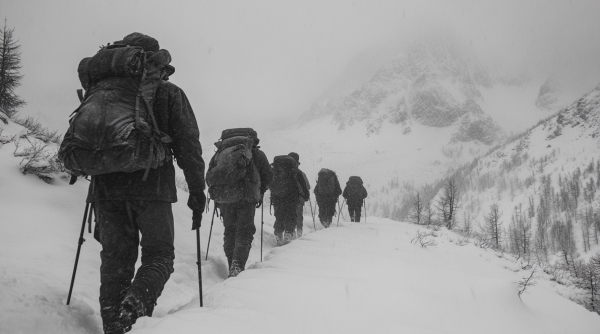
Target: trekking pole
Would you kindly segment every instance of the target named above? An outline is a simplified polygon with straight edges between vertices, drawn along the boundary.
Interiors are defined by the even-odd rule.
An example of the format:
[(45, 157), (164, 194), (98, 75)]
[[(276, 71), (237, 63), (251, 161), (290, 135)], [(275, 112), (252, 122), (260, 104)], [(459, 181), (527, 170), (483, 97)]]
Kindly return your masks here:
[[(200, 235), (200, 228), (198, 228), (197, 230), (196, 228), (197, 249), (197, 257), (198, 273), (199, 289), (199, 293), (200, 307), (203, 307), (203, 300), (202, 281), (201, 266)], [(214, 219), (214, 214), (213, 217)]]
[(312, 201), (309, 199), (310, 206), (311, 210), (311, 214), (313, 219), (313, 223), (315, 231), (316, 231), (316, 228), (315, 217), (312, 205)]
[[(339, 218), (341, 213), (342, 215), (342, 210), (345, 202), (342, 202), (342, 205), (340, 210), (340, 214), (338, 214), (338, 215), (337, 225), (335, 226), (339, 226)], [(339, 206), (339, 201), (338, 204)], [(345, 220), (345, 217), (344, 218)]]
[(263, 260), (263, 234), (264, 216), (264, 205), (262, 197), (261, 200), (261, 263)]
[(345, 220), (345, 217), (342, 211), (344, 203), (344, 201), (342, 202), (341, 209), (340, 207), (339, 200), (338, 202), (338, 208), (340, 212), (339, 211), (340, 216), (341, 214), (342, 216)]
[(71, 280), (70, 287), (66, 304), (67, 306), (68, 304), (69, 306), (75, 279), (81, 247), (82, 245), (85, 240), (83, 237), (85, 229), (86, 221), (88, 214), (90, 203), (86, 203), (85, 211), (84, 212), (82, 225), (78, 242), (78, 246), (76, 254), (75, 262)]
[(367, 213), (366, 204), (366, 200), (363, 200), (363, 204), (365, 212), (365, 225), (367, 222)]
[(212, 229), (214, 221), (214, 218), (217, 206), (215, 201), (213, 212), (213, 213), (211, 221), (211, 225), (210, 229), (208, 242), (206, 254), (205, 261), (207, 260), (208, 256), (208, 255), (210, 244), (211, 237), (212, 233)]

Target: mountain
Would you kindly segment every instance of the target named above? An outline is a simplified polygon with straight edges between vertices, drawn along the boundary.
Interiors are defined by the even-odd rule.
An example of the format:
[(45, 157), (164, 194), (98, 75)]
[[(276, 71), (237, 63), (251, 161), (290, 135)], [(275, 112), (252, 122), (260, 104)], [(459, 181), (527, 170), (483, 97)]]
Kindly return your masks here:
[(456, 123), (462, 124), (457, 131), (464, 131), (454, 136), (453, 140), (463, 142), (475, 140), (490, 145), (502, 137), (502, 132), (491, 117), (485, 113), (480, 104), (484, 100), (480, 88), (490, 88), (494, 83), (489, 73), (469, 54), (459, 44), (455, 39), (445, 34), (440, 36), (434, 36), (412, 44), (409, 48), (384, 64), (367, 80), (359, 84), (348, 94), (336, 94), (328, 98), (317, 101), (300, 119), (304, 121), (332, 114), (334, 123), (342, 129), (363, 121), (367, 126), (367, 135), (377, 134), (383, 123), (398, 125), (400, 132), (410, 133), (412, 123), (418, 123), (426, 126), (439, 128), (448, 127)]
[(556, 68), (545, 80), (539, 90), (538, 96), (535, 102), (537, 108), (546, 111), (557, 111), (566, 107), (574, 100), (594, 87), (600, 79), (600, 60), (583, 58), (581, 59), (573, 59), (569, 64)]

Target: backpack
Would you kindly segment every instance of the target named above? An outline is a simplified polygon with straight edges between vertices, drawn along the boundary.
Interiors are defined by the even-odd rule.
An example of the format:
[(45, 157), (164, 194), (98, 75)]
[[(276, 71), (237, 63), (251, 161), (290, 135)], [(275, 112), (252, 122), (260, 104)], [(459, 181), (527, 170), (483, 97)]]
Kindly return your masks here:
[(359, 202), (363, 200), (364, 193), (363, 190), (363, 182), (361, 178), (357, 176), (351, 176), (347, 182), (345, 192), (346, 198), (350, 200), (355, 202)]
[(287, 155), (283, 155), (279, 156), (276, 156), (272, 164), (273, 170), (273, 180), (269, 187), (271, 194), (271, 198), (276, 200), (279, 199), (288, 199), (299, 198), (301, 189), (297, 179), (298, 169), (298, 164), (295, 159)]
[(257, 169), (253, 161), (254, 154), (253, 148), (257, 140), (255, 131), (248, 128), (227, 129), (222, 132), (220, 141), (216, 142), (217, 151), (211, 162), (211, 167), (207, 172), (206, 177), (206, 181), (209, 186), (209, 192), (210, 196), (215, 202), (222, 203), (233, 203), (242, 200), (256, 201), (260, 200), (260, 177)]
[(103, 48), (94, 57), (82, 59), (78, 69), (80, 82), (86, 91), (85, 97), (79, 89), (81, 105), (73, 112), (69, 128), (61, 144), (58, 155), (67, 169), (75, 175), (95, 175), (118, 172), (132, 172), (146, 169), (142, 180), (146, 180), (150, 168), (156, 169), (170, 158), (170, 151), (167, 145), (172, 142), (170, 137), (159, 130), (153, 111), (153, 102), (158, 85), (175, 71), (169, 64), (171, 60), (169, 51), (145, 52), (142, 47), (117, 44)]
[(322, 167), (318, 174), (317, 184), (315, 187), (315, 194), (326, 196), (335, 196), (340, 194), (336, 194), (336, 181), (337, 177), (334, 171)]

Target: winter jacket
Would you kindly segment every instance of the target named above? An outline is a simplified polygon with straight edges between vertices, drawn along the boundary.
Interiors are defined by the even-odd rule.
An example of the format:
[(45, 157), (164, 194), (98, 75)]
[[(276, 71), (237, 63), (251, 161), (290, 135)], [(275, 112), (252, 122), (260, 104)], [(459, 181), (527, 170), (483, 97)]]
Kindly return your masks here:
[(301, 201), (303, 202), (308, 201), (310, 198), (310, 185), (307, 177), (305, 173), (298, 169), (297, 179), (300, 186), (299, 193), (300, 191)]
[[(205, 165), (202, 155), (202, 149), (199, 140), (199, 131), (195, 116), (185, 93), (177, 86), (167, 81), (161, 81), (157, 89), (153, 107), (157, 124), (160, 130), (168, 134), (173, 139), (170, 148), (177, 164), (183, 171), (190, 193), (199, 193), (205, 190), (205, 181), (204, 177)], [(175, 170), (172, 159), (168, 159), (162, 166), (150, 170), (146, 181), (141, 181), (145, 171), (141, 170), (130, 173), (122, 172), (97, 175), (93, 184), (88, 195), (88, 200), (152, 200), (167, 201), (173, 203), (177, 201), (177, 193), (175, 183)]]

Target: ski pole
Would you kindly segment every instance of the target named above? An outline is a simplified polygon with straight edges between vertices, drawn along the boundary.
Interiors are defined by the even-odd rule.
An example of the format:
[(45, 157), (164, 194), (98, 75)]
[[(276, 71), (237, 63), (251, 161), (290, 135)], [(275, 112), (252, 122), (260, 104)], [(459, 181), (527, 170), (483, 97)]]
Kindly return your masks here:
[(312, 202), (309, 198), (309, 202), (311, 210), (311, 214), (313, 219), (313, 223), (315, 231), (316, 231), (316, 228), (315, 217), (312, 205)]
[(264, 207), (263, 198), (261, 198), (261, 263), (263, 260), (263, 234), (264, 216)]
[(211, 237), (212, 233), (212, 229), (214, 221), (214, 218), (217, 206), (215, 201), (213, 212), (213, 213), (211, 221), (211, 225), (209, 235), (208, 243), (207, 248), (205, 261), (207, 260), (209, 251)]
[[(203, 300), (202, 281), (201, 266), (200, 235), (199, 230), (200, 232), (200, 228), (198, 228), (197, 230), (196, 228), (197, 249), (197, 257), (198, 273), (199, 289), (199, 293), (200, 307), (203, 307)], [(213, 213), (213, 217), (214, 219), (214, 215)]]
[(82, 245), (85, 240), (83, 237), (85, 229), (86, 221), (88, 214), (90, 203), (86, 203), (85, 211), (84, 212), (82, 225), (78, 242), (78, 246), (76, 254), (75, 262), (71, 280), (70, 287), (66, 304), (67, 306), (68, 304), (69, 306), (75, 279), (81, 247)]

